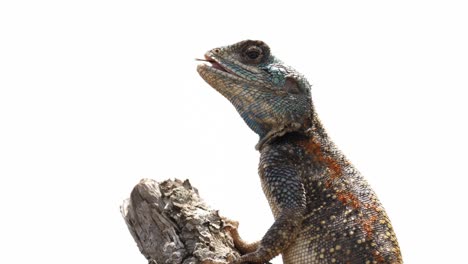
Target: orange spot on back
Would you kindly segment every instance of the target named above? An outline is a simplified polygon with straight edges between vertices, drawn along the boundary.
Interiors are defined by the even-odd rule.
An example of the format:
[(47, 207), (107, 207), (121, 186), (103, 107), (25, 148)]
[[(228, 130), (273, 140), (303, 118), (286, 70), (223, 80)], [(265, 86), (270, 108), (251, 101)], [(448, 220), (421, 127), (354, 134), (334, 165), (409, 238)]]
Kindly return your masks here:
[(362, 222), (361, 224), (363, 228), (364, 233), (366, 234), (366, 238), (368, 239), (372, 238), (374, 227), (374, 221), (375, 223), (378, 219), (379, 218), (375, 215), (373, 215), (368, 218), (365, 218)]
[(376, 200), (371, 200), (370, 202), (365, 204), (364, 206), (366, 211), (366, 216), (368, 217), (363, 218), (361, 222), (361, 226), (363, 227), (363, 230), (366, 235), (367, 239), (371, 239), (374, 234), (374, 226), (375, 222), (385, 216), (380, 213), (381, 212), (381, 208), (378, 204)]
[(386, 263), (384, 258), (380, 252), (376, 250), (374, 251), (373, 252), (374, 257), (378, 264), (379, 263)]
[(353, 194), (347, 191), (338, 191), (337, 195), (337, 199), (343, 203), (343, 204), (348, 205), (354, 208), (354, 209), (358, 209), (359, 208), (361, 204), (358, 198)]

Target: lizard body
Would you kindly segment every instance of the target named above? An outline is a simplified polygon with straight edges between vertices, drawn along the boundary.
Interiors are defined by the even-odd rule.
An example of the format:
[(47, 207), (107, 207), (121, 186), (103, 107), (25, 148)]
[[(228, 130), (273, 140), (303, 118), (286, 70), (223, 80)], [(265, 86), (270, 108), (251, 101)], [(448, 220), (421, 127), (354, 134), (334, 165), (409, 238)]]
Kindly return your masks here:
[(390, 222), (375, 194), (361, 175), (329, 139), (316, 113), (312, 102), (309, 83), (302, 75), (273, 56), (268, 46), (262, 41), (247, 40), (232, 45), (210, 50), (205, 55), (206, 61), (212, 63), (199, 65), (197, 69), (203, 79), (231, 102), (249, 127), (261, 137), (256, 147), (260, 152), (259, 173), (263, 190), (276, 220), (261, 240), (250, 244), (243, 241), (235, 228), (231, 231), (236, 247), (244, 254), (233, 263), (264, 263), (281, 253), (285, 264), (338, 263), (402, 263), (400, 250)]

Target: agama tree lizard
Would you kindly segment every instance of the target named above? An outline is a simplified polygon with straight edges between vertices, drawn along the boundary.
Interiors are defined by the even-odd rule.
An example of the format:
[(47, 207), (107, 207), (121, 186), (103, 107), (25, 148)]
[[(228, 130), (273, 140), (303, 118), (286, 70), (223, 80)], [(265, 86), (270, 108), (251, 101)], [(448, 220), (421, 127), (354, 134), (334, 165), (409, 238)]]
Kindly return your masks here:
[(259, 168), (259, 173), (263, 189), (276, 220), (261, 240), (250, 244), (243, 241), (239, 236), (235, 227), (231, 231), (235, 245), (243, 255), (233, 263), (264, 263), (281, 253), (285, 264), (336, 263), (403, 263), (399, 247), (389, 219), (375, 194), (361, 175), (330, 140), (317, 115), (311, 97), (310, 85), (303, 75), (286, 65), (270, 53), (270, 48), (262, 41), (247, 40), (235, 44), (210, 50), (205, 55), (206, 64), (199, 65), (197, 69), (203, 79), (232, 103), (246, 123), (261, 138), (256, 147), (261, 153)]

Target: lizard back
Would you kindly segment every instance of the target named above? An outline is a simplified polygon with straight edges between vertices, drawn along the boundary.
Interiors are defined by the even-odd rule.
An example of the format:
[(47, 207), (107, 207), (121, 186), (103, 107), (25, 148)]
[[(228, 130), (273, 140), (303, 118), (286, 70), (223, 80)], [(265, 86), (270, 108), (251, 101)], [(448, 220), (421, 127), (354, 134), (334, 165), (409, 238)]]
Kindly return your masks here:
[[(333, 144), (323, 132), (317, 132), (308, 137), (292, 134), (273, 142), (261, 150), (260, 168), (287, 159), (292, 164), (300, 168), (300, 178), (304, 186), (306, 201), (306, 208), (300, 229), (291, 245), (282, 253), (284, 264), (329, 263), (402, 263), (401, 256), (397, 240), (389, 219), (375, 194), (363, 177)], [(279, 214), (275, 198), (271, 196), (270, 188), (271, 182), (267, 183), (260, 169), (263, 188), (276, 219)]]

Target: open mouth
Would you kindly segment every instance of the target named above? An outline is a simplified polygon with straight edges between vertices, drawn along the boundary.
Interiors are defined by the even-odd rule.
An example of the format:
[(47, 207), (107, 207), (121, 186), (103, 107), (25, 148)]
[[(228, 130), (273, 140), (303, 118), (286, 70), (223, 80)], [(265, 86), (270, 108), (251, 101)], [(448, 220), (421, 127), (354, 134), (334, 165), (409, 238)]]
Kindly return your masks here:
[(205, 55), (205, 59), (198, 59), (198, 58), (195, 60), (200, 61), (208, 62), (210, 63), (212, 68), (222, 71), (227, 73), (234, 74), (234, 73), (228, 70), (219, 63), (211, 58)]

